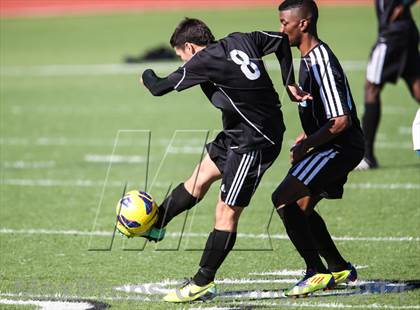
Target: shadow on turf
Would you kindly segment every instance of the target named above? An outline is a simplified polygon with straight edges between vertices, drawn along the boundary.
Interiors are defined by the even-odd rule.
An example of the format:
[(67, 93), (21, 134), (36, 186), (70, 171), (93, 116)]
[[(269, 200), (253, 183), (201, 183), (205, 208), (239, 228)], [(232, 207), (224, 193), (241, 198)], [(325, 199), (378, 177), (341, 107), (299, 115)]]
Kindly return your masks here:
[[(406, 281), (392, 280), (368, 280), (370, 281), (365, 281), (360, 284), (348, 285), (341, 285), (336, 287), (332, 290), (315, 293), (310, 296), (311, 298), (322, 297), (353, 296), (351, 295), (372, 294), (399, 293), (407, 291), (415, 290), (420, 288), (420, 280), (410, 280)], [(241, 296), (248, 296), (252, 294), (257, 296), (248, 298), (251, 300), (262, 299), (275, 299), (279, 298), (278, 291), (262, 290), (258, 292), (261, 294), (254, 294), (257, 292), (250, 290), (240, 290), (236, 291), (229, 291), (221, 292), (217, 295), (225, 300), (231, 297), (233, 298), (237, 298)], [(265, 297), (259, 297), (258, 295), (263, 296)]]
[(380, 165), (379, 168), (380, 170), (384, 169), (397, 169), (395, 168), (402, 169), (407, 169), (420, 168), (420, 164), (415, 163), (405, 164), (398, 164), (400, 163), (392, 165)]

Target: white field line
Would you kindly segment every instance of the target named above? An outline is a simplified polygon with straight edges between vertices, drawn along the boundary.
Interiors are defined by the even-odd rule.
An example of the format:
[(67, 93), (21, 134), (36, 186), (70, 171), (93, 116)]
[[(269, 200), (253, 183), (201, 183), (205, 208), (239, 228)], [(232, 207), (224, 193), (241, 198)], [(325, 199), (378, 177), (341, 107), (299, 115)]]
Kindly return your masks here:
[[(130, 163), (134, 164), (139, 163), (146, 163), (148, 159), (144, 156), (135, 155), (107, 154), (86, 154), (84, 157), (84, 161), (88, 162), (99, 163)], [(199, 146), (197, 147), (193, 146), (189, 146), (177, 147), (172, 146), (168, 148), (168, 153), (175, 154), (201, 154), (203, 150), (203, 146)]]
[[(80, 138), (54, 137), (40, 137), (36, 138), (14, 137), (0, 137), (0, 145), (27, 146), (60, 146), (64, 147), (69, 146), (113, 146), (115, 141), (108, 139), (99, 138), (95, 139), (89, 138), (84, 139)], [(204, 139), (199, 139), (194, 138), (190, 139), (176, 139), (175, 142), (183, 146), (176, 146), (172, 145), (167, 151), (171, 153), (201, 154), (204, 143)], [(411, 149), (412, 147), (411, 141), (377, 141), (375, 147), (382, 149)], [(144, 140), (131, 140), (121, 139), (117, 142), (118, 147), (135, 146), (147, 146), (148, 141), (145, 137)], [(171, 140), (169, 139), (160, 139), (152, 141), (152, 146), (156, 145), (167, 147)], [(295, 142), (291, 140), (287, 143), (291, 145)]]
[[(0, 292), (1, 297), (17, 298), (38, 299), (47, 300), (49, 299), (54, 300), (58, 299), (69, 300), (81, 300), (104, 301), (122, 301), (126, 300), (133, 301), (141, 301), (146, 302), (150, 301), (153, 302), (162, 300), (150, 297), (140, 296), (86, 296), (64, 295), (59, 293), (52, 295), (33, 294), (29, 294), (22, 292), (16, 293), (12, 293)], [(87, 309), (92, 309), (92, 304), (91, 307)]]
[(173, 154), (202, 154), (204, 145), (200, 146), (183, 146), (179, 147), (173, 146), (168, 147), (168, 148), (167, 152)]
[(4, 168), (21, 169), (43, 169), (52, 168), (56, 166), (56, 162), (52, 160), (44, 161), (26, 161), (21, 160), (17, 161), (5, 161), (1, 164)]
[[(105, 181), (101, 180), (77, 179), (21, 179), (7, 178), (0, 180), (0, 185), (15, 186), (28, 186), (51, 187), (94, 187), (103, 186)], [(347, 183), (344, 188), (352, 189), (375, 190), (420, 190), (420, 183)], [(120, 181), (108, 181), (105, 187), (118, 187), (123, 188), (124, 182)], [(279, 183), (266, 182), (261, 184), (260, 187), (270, 187), (275, 188)], [(167, 188), (169, 183), (161, 182), (156, 182), (153, 186), (160, 188)]]
[(90, 309), (94, 306), (87, 302), (79, 302), (57, 301), (50, 301), (28, 300), (18, 300), (4, 299), (0, 299), (0, 304), (9, 305), (31, 305), (35, 306), (40, 307), (41, 310), (83, 310)]
[[(11, 234), (40, 235), (61, 235), (84, 236), (104, 236), (108, 237), (112, 236), (112, 231), (95, 231), (63, 230), (35, 229), (15, 229), (2, 227), (4, 228), (0, 228), (0, 234)], [(388, 242), (416, 242), (420, 241), (420, 237), (413, 237), (409, 236), (401, 237), (361, 237), (339, 236), (333, 236), (332, 239), (339, 241), (347, 241)], [(238, 238), (251, 239), (265, 239), (288, 240), (288, 236), (285, 234), (271, 234), (273, 235), (263, 234), (238, 233)], [(189, 238), (203, 238), (208, 237), (208, 233), (183, 233), (182, 236)], [(173, 232), (165, 235), (166, 238), (179, 238), (182, 232)]]
[[(286, 298), (282, 292), (276, 290), (274, 291), (258, 291), (230, 292), (228, 291), (220, 293), (219, 298), (231, 309), (237, 305), (246, 305), (253, 306), (264, 305), (266, 301), (256, 301), (252, 302), (234, 301), (238, 298), (263, 299), (270, 299), (275, 298), (280, 301), (279, 299)], [(298, 307), (303, 304), (304, 307), (327, 308), (351, 308), (374, 309), (382, 308), (389, 309), (420, 309), (418, 305), (401, 305), (397, 306), (385, 304), (349, 305), (340, 303), (298, 302), (292, 302), (286, 301), (282, 302), (270, 303), (271, 305), (276, 306)], [(24, 293), (0, 293), (0, 296), (6, 297), (42, 299), (83, 299), (110, 300), (114, 301), (119, 300), (154, 301), (159, 301), (161, 298), (142, 296), (88, 296), (84, 297), (78, 296), (64, 296), (60, 294), (50, 295), (28, 295)], [(114, 289), (127, 293), (133, 293), (151, 295), (165, 294), (171, 290), (164, 287), (178, 285), (181, 281), (166, 279), (156, 283), (147, 283), (136, 285), (123, 285)], [(296, 279), (276, 279), (272, 280), (236, 279), (220, 279), (217, 283), (226, 284), (270, 283), (296, 283)], [(318, 296), (343, 296), (343, 291), (337, 292), (326, 292), (314, 293)], [(358, 286), (368, 284), (378, 284), (376, 281), (359, 281), (353, 285)], [(403, 283), (392, 283), (384, 282), (379, 284), (403, 286), (407, 284)], [(353, 291), (349, 291), (351, 296)], [(284, 280), (280, 282), (277, 280)], [(203, 309), (202, 307), (197, 309)]]
[(147, 160), (146, 157), (137, 155), (133, 155), (105, 154), (106, 155), (100, 154), (86, 154), (84, 157), (84, 161), (88, 162), (101, 163), (146, 163)]
[(188, 308), (190, 309), (199, 310), (209, 310), (213, 309), (222, 310), (227, 310), (238, 309), (242, 307), (248, 309), (263, 307), (277, 307), (304, 308), (337, 309), (392, 309), (399, 310), (420, 309), (420, 305), (395, 305), (375, 303), (371, 304), (365, 304), (355, 305), (339, 303), (331, 303), (309, 302), (260, 302), (256, 303), (246, 302), (236, 302), (231, 304), (233, 306), (219, 307), (205, 307), (207, 306)]
[[(152, 68), (156, 71), (163, 71), (168, 73), (175, 70), (182, 64), (179, 62), (158, 62), (154, 63), (134, 64), (86, 64), (56, 65), (24, 66), (4, 66), (0, 68), (0, 76), (23, 76), (27, 77), (36, 76), (42, 77), (61, 76), (72, 76), (111, 75), (130, 75), (139, 74), (144, 70), (148, 68)], [(366, 71), (366, 61), (354, 60), (345, 60), (340, 62), (345, 71)], [(270, 60), (264, 62), (267, 70), (280, 70), (279, 62)], [(300, 59), (294, 59), (295, 68), (299, 67)]]
[[(73, 180), (68, 180), (46, 179), (3, 179), (0, 181), (0, 185), (19, 186), (28, 186), (51, 187), (100, 187), (104, 185), (104, 181), (94, 180), (79, 179)], [(107, 186), (112, 187), (124, 187), (124, 182), (110, 181), (107, 184)]]
[(375, 148), (384, 149), (412, 149), (412, 143), (410, 142), (393, 142), (381, 141), (377, 141), (375, 144)]
[(349, 183), (345, 185), (345, 188), (356, 189), (363, 189), (367, 190), (372, 189), (393, 190), (419, 190), (420, 188), (420, 183)]
[[(252, 307), (262, 307), (260, 306), (274, 307), (317, 308), (324, 309), (328, 308), (335, 309), (386, 309), (399, 310), (420, 309), (420, 305), (401, 305), (397, 306), (393, 305), (376, 303), (372, 304), (365, 304), (355, 305), (339, 303), (327, 303), (303, 301), (299, 302), (286, 301), (282, 302), (268, 302), (264, 301), (252, 302), (246, 302), (234, 301), (231, 302), (232, 306), (222, 307), (205, 307), (207, 306), (191, 308), (189, 309), (236, 309), (240, 306), (249, 308)], [(0, 293), (1, 297), (18, 298), (47, 299), (55, 299), (59, 298), (67, 300), (70, 299), (78, 299), (102, 301), (128, 301), (151, 302), (161, 301), (161, 298), (156, 298), (144, 296), (77, 296), (55, 295), (46, 295), (26, 294), (22, 292), (20, 293)], [(228, 303), (228, 301), (223, 301), (224, 303)]]
[[(25, 146), (113, 146), (116, 139), (92, 138), (79, 138), (57, 137), (36, 137), (32, 138), (24, 137), (0, 137), (0, 145)], [(135, 147), (148, 145), (148, 140), (145, 135), (142, 140), (139, 138), (135, 140), (126, 138), (120, 138), (117, 142), (117, 147), (126, 146)], [(191, 139), (176, 139), (173, 141), (175, 145), (171, 145), (175, 148), (174, 151), (175, 153), (177, 148), (176, 144), (184, 146), (187, 144), (191, 147), (203, 147), (205, 140), (192, 137)], [(152, 141), (152, 146), (156, 145), (167, 147), (171, 141), (170, 139), (160, 138)], [(197, 132), (202, 132), (202, 130), (197, 130)]]

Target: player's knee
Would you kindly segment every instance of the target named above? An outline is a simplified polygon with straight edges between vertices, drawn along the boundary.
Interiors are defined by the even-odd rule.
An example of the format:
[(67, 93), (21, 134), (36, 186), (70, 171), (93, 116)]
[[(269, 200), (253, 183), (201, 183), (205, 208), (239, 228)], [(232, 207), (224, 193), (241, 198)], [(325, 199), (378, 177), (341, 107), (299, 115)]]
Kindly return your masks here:
[(235, 231), (237, 227), (241, 213), (243, 208), (239, 207), (234, 207), (227, 204), (223, 202), (221, 202), (217, 207), (216, 211), (215, 222), (215, 228), (216, 228), (220, 230), (231, 231)]
[(300, 199), (300, 200), (296, 202), (296, 203), (301, 210), (305, 215), (309, 215), (311, 210), (310, 206), (309, 205), (309, 199)]
[(208, 173), (204, 170), (199, 170), (197, 169), (193, 175), (184, 183), (186, 183), (186, 187), (190, 192), (194, 192), (193, 196), (199, 197), (203, 196), (207, 191), (208, 189), (215, 180), (215, 178), (213, 177)]
[(309, 207), (306, 205), (300, 206), (302, 205), (297, 204), (299, 205), (299, 207), (304, 214), (305, 216), (309, 216), (313, 213), (313, 209)]

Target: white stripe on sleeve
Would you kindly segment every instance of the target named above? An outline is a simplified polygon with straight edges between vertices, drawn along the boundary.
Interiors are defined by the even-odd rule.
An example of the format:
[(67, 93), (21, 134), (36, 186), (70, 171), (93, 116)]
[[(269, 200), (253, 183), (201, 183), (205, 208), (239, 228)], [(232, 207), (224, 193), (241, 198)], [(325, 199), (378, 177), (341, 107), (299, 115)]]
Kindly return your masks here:
[(321, 48), (315, 48), (313, 52), (315, 55), (318, 65), (319, 63), (320, 70), (321, 82), (325, 90), (327, 99), (327, 103), (325, 103), (329, 105), (331, 112), (331, 116), (336, 118), (337, 114), (337, 113), (334, 102), (332, 90), (329, 84), (329, 81), (327, 73), (326, 65), (324, 64), (324, 60), (321, 54), (320, 49)]
[(327, 69), (327, 73), (329, 77), (330, 83), (331, 81), (331, 86), (334, 96), (337, 107), (338, 116), (343, 115), (344, 115), (343, 107), (338, 91), (334, 75), (331, 68), (331, 64), (328, 53), (324, 46), (322, 45), (321, 44), (320, 48), (323, 54), (326, 63)]
[(319, 86), (320, 93), (326, 114), (326, 116), (328, 119), (332, 117), (332, 116), (328, 102), (326, 96), (322, 87), (321, 78), (317, 67), (317, 63), (315, 59), (315, 57), (313, 53), (310, 53), (309, 55), (311, 59), (311, 67), (314, 73), (315, 78)]

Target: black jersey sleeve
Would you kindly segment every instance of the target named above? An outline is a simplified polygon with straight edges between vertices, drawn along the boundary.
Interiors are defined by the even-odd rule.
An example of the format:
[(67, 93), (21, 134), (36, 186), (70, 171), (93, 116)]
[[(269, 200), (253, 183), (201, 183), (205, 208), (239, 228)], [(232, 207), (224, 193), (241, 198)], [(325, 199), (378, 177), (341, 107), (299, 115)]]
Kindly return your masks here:
[(148, 69), (143, 72), (142, 77), (143, 83), (150, 92), (155, 96), (161, 96), (173, 90), (175, 85), (170, 79), (166, 78), (160, 78), (156, 75), (154, 71), (150, 69)]
[(275, 54), (280, 64), (282, 76), (283, 84), (286, 85), (294, 84), (295, 82), (293, 67), (293, 61), (288, 36), (284, 33), (279, 32), (261, 31), (256, 31), (249, 34), (255, 43), (262, 57), (263, 56), (273, 53)]
[(351, 99), (349, 97), (349, 91), (345, 75), (338, 61), (333, 54), (329, 52), (324, 44), (321, 44), (309, 53), (310, 59), (311, 57), (312, 68), (325, 112), (326, 118), (328, 119), (350, 114)]
[(192, 59), (186, 63), (168, 76), (168, 79), (174, 84), (173, 88), (178, 91), (182, 91), (191, 87), (208, 81), (208, 78), (206, 74), (206, 69), (202, 63), (196, 59)]

